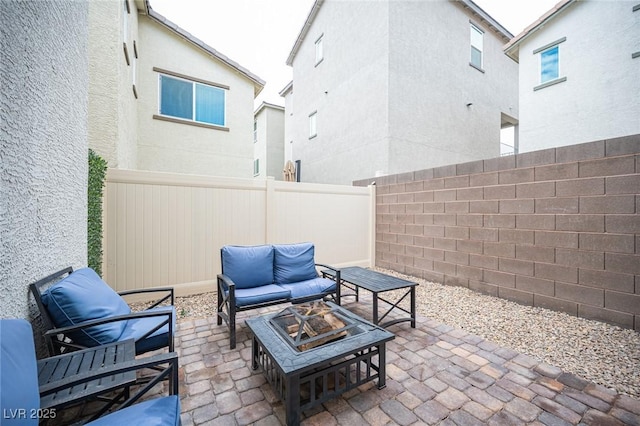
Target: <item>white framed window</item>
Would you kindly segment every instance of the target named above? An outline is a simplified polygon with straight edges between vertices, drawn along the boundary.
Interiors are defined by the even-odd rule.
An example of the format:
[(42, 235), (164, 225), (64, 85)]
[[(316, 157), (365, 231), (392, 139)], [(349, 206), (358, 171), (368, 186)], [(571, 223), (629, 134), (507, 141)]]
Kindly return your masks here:
[(254, 161), (253, 168), (253, 172), (254, 176), (258, 176), (260, 172), (259, 167), (259, 159), (255, 159)]
[(315, 45), (315, 63), (316, 65), (320, 63), (323, 59), (323, 35), (322, 35), (316, 40)]
[(318, 135), (317, 134), (317, 112), (314, 112), (309, 115), (309, 139), (313, 138)]
[(257, 143), (257, 121), (254, 120), (253, 133), (253, 140), (254, 144)]
[(481, 70), (483, 69), (483, 38), (484, 32), (477, 26), (470, 22), (470, 63), (472, 66)]
[(189, 80), (181, 77), (159, 74), (159, 115), (219, 126), (226, 126), (226, 89), (203, 83)]

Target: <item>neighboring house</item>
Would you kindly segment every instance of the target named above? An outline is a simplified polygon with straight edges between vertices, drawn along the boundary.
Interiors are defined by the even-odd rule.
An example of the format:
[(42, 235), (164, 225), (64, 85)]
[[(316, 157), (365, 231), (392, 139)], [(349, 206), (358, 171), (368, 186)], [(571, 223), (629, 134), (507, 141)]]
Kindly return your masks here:
[(272, 104), (263, 101), (254, 114), (254, 129), (253, 133), (254, 151), (254, 166), (253, 173), (254, 177), (259, 177), (264, 178), (268, 176), (272, 176), (277, 180), (283, 180), (284, 158), (284, 107)]
[(89, 145), (107, 159), (110, 167), (118, 168), (238, 177), (252, 177), (253, 149), (251, 129), (254, 100), (264, 86), (264, 81), (151, 9), (148, 1), (142, 0), (89, 2), (90, 89), (89, 108)]
[(531, 151), (546, 148), (570, 145), (591, 140), (601, 140), (640, 133), (640, 2), (636, 0), (629, 1), (563, 0), (505, 46), (504, 52), (519, 63), (520, 117), (519, 145), (521, 151)]
[(494, 157), (500, 154), (500, 128), (518, 124), (518, 98), (517, 63), (503, 54), (502, 47), (513, 36), (490, 16), (471, 1), (368, 2), (316, 0), (287, 60), (293, 68), (293, 82), (280, 93), (285, 97), (286, 142), (292, 144), (289, 160), (300, 161), (302, 181), (347, 184), (354, 180), (376, 175), (397, 173)]

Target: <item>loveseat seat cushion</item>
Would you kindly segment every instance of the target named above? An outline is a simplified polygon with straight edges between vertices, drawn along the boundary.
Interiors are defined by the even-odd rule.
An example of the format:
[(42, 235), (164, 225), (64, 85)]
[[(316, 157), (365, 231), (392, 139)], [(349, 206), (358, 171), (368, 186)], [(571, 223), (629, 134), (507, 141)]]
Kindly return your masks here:
[(289, 299), (292, 293), (289, 290), (274, 284), (268, 284), (256, 288), (238, 289), (235, 290), (236, 306), (241, 307), (271, 302), (279, 300), (285, 301)]
[(292, 299), (301, 298), (316, 295), (320, 295), (328, 293), (335, 292), (336, 288), (336, 282), (330, 279), (317, 277), (316, 278), (295, 283), (285, 284), (279, 284), (281, 287), (290, 291)]
[[(129, 314), (131, 310), (127, 303), (90, 268), (83, 268), (73, 272), (68, 276), (52, 286), (43, 293), (41, 299), (57, 328), (75, 325), (91, 320)], [(96, 326), (70, 333), (71, 339), (76, 343), (89, 347), (109, 343), (118, 340), (126, 325), (126, 321), (120, 321)]]
[[(119, 340), (125, 340), (131, 338), (136, 339), (136, 353), (139, 354), (166, 347), (171, 337), (168, 335), (170, 327), (166, 324), (146, 338), (138, 341), (138, 339), (167, 319), (166, 315), (157, 316), (136, 318), (128, 320)], [(164, 312), (171, 313), (173, 332), (176, 330), (176, 315), (174, 306), (160, 306), (142, 311), (145, 313)]]
[(107, 426), (125, 424), (134, 424), (138, 426), (174, 426), (180, 424), (180, 401), (178, 395), (172, 395), (167, 397), (157, 398), (137, 403), (124, 409), (119, 410), (107, 415), (87, 424), (87, 426)]
[(302, 281), (310, 280), (318, 276), (315, 266), (314, 255), (314, 245), (311, 243), (300, 243), (298, 244), (274, 245), (274, 275), (275, 283), (282, 284), (296, 283)]
[(260, 246), (225, 246), (221, 249), (222, 265), (222, 273), (231, 279), (235, 284), (237, 289), (246, 289), (274, 283), (274, 249), (272, 245), (262, 245)]

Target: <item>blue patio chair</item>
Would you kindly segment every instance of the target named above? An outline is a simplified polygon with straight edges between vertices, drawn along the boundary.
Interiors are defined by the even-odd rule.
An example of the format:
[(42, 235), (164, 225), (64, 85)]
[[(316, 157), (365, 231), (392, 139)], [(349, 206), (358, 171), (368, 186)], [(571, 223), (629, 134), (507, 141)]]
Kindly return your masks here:
[[(38, 379), (38, 369), (31, 325), (23, 319), (2, 319), (0, 323), (0, 413), (2, 413), (2, 425), (37, 426), (40, 420), (47, 417), (55, 420), (58, 413), (54, 410), (41, 409)], [(177, 355), (165, 353), (151, 357), (146, 357), (118, 366), (106, 366), (87, 375), (78, 375), (64, 378), (62, 387), (83, 389), (81, 384), (127, 371), (134, 371), (160, 363), (169, 363), (172, 376), (172, 384), (169, 396), (152, 399), (134, 404), (153, 384), (149, 385), (119, 406), (119, 410), (86, 424), (93, 426), (101, 426), (122, 424), (141, 425), (180, 425), (180, 402), (178, 394), (177, 371)]]
[[(173, 352), (175, 323), (174, 293), (172, 288), (163, 288), (134, 290), (117, 293), (110, 287), (90, 268), (83, 268), (75, 271), (70, 266), (29, 285), (39, 309), (45, 330), (44, 336), (50, 355), (97, 346), (133, 338), (135, 340), (136, 354), (139, 354), (167, 347), (169, 352)], [(127, 294), (162, 293), (162, 297), (145, 310), (140, 312), (133, 312), (122, 297)], [(165, 302), (171, 305), (160, 306)]]

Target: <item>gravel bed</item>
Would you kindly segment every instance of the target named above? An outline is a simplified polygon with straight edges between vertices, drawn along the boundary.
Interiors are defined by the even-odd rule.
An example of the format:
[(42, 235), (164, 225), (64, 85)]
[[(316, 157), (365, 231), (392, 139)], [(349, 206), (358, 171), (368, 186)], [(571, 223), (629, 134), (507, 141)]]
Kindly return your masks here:
[[(525, 306), (506, 300), (484, 295), (462, 287), (447, 286), (407, 276), (388, 270), (376, 269), (384, 273), (419, 282), (416, 293), (418, 313), (423, 316), (472, 333), (503, 346), (513, 349), (596, 383), (634, 397), (640, 398), (640, 333), (601, 322), (574, 317), (564, 313), (541, 308)], [(176, 298), (178, 320), (215, 316), (215, 292)]]

